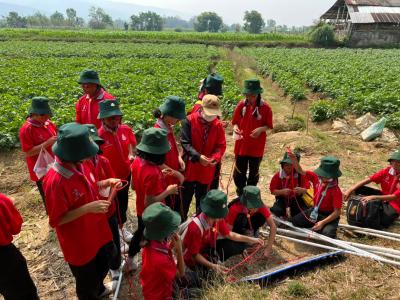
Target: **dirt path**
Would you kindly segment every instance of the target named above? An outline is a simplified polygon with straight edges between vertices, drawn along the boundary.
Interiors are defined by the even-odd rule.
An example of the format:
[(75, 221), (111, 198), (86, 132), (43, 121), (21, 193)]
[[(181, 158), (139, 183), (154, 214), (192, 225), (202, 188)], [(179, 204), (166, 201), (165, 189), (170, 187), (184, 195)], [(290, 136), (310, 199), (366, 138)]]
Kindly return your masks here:
[[(263, 79), (264, 97), (272, 105), (276, 130), (268, 136), (266, 151), (261, 167), (260, 187), (264, 198), (268, 205), (272, 205), (273, 199), (269, 192), (268, 188), (271, 177), (279, 168), (278, 162), (287, 146), (300, 149), (302, 153), (302, 166), (311, 169), (318, 165), (321, 156), (329, 154), (340, 158), (344, 175), (340, 182), (343, 189), (387, 164), (386, 157), (397, 145), (386, 145), (382, 148), (377, 148), (377, 143), (364, 143), (355, 137), (339, 135), (329, 131), (330, 124), (315, 125), (307, 121), (309, 100), (296, 104), (295, 119), (290, 120), (294, 108), (289, 99), (283, 96), (281, 90), (268, 79)], [(8, 153), (0, 153), (0, 191), (14, 199), (25, 220), (21, 234), (15, 238), (15, 242), (27, 259), (32, 276), (37, 285), (41, 299), (74, 299), (74, 281), (69, 270), (62, 257), (54, 231), (50, 229), (39, 195), (35, 187), (29, 180), (21, 151), (16, 150)], [(230, 285), (222, 284), (208, 290), (205, 295), (206, 299), (281, 299), (400, 299), (398, 287), (400, 270), (357, 258), (349, 257), (346, 261), (339, 264), (322, 268), (295, 278), (290, 278), (279, 284), (272, 286), (265, 291), (254, 285)], [(240, 84), (243, 79), (256, 76), (254, 62), (229, 50), (226, 56), (235, 63), (237, 79)], [(228, 145), (223, 164), (222, 177), (223, 186), (226, 191), (233, 164), (233, 150), (232, 129), (228, 127), (226, 133)], [(273, 258), (290, 257), (287, 253), (292, 251), (294, 256), (305, 252), (313, 253), (312, 249), (304, 247), (299, 248), (290, 243), (278, 242), (274, 250)], [(399, 248), (399, 244), (383, 242), (375, 239), (364, 239), (363, 242)], [(125, 281), (122, 299), (133, 299), (128, 290), (128, 285)], [(235, 197), (234, 183), (229, 184), (229, 198)], [(129, 226), (133, 231), (136, 221), (131, 214)], [(134, 211), (134, 195), (130, 195), (131, 202), (130, 212)], [(137, 276), (133, 280), (137, 287)], [(135, 295), (140, 292), (135, 287)], [(398, 226), (394, 231), (400, 232)]]

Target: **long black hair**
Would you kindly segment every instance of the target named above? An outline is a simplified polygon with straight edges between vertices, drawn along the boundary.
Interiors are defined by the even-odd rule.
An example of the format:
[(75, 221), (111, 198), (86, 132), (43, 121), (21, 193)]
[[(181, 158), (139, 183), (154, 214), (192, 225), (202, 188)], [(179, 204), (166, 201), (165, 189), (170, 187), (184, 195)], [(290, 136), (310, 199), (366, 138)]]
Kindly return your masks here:
[(137, 155), (143, 159), (151, 162), (152, 163), (156, 165), (160, 165), (164, 164), (166, 158), (166, 154), (160, 154), (162, 155), (148, 153), (137, 149)]

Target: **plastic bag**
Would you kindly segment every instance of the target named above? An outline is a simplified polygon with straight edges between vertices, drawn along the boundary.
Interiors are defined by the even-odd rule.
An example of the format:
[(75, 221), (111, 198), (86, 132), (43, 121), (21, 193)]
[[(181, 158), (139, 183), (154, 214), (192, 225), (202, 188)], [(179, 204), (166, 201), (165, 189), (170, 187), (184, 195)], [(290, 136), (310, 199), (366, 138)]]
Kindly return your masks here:
[(51, 156), (45, 148), (42, 148), (40, 152), (37, 160), (33, 169), (34, 172), (38, 178), (39, 179), (40, 179), (45, 176), (47, 172), (52, 166), (54, 162), (54, 158)]
[(385, 127), (387, 121), (388, 120), (384, 117), (377, 122), (373, 124), (368, 128), (361, 133), (361, 136), (364, 141), (371, 141), (378, 137), (382, 135), (383, 130)]

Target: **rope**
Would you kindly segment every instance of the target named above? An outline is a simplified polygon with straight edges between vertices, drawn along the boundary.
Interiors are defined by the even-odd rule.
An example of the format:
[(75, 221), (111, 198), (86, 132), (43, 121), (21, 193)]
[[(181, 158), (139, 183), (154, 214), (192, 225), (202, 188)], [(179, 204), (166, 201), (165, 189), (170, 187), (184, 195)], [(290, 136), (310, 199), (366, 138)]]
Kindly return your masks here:
[(263, 248), (263, 245), (258, 245), (256, 249), (249, 255), (244, 258), (243, 260), (236, 264), (232, 267), (228, 269), (225, 273), (228, 274), (237, 269), (241, 267), (245, 264), (247, 263), (254, 258), (254, 257), (258, 252), (259, 250)]
[(235, 160), (233, 160), (230, 173), (228, 180), (227, 186), (226, 189), (226, 194), (229, 195), (229, 188), (233, 178), (233, 172), (235, 168), (237, 169)]

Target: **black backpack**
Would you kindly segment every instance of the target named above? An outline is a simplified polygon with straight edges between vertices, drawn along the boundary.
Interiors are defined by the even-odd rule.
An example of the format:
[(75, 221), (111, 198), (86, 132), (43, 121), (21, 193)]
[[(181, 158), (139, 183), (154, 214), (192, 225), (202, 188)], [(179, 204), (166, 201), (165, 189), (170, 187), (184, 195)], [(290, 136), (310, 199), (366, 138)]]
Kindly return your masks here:
[(354, 226), (370, 228), (377, 229), (382, 229), (381, 222), (382, 211), (383, 211), (382, 201), (370, 201), (366, 204), (361, 201), (362, 196), (377, 195), (381, 195), (381, 191), (365, 186), (363, 186), (355, 191), (355, 195), (351, 196), (348, 202), (346, 211), (347, 219), (348, 224)]

